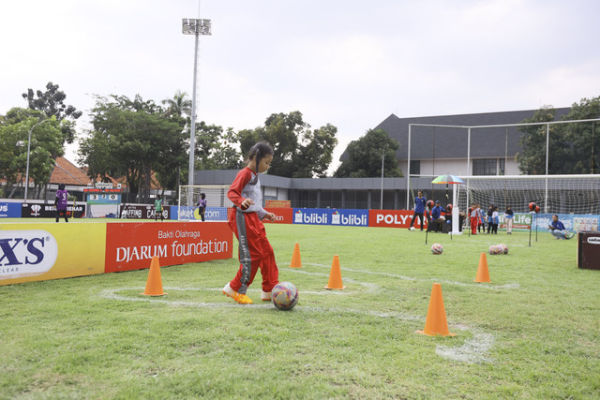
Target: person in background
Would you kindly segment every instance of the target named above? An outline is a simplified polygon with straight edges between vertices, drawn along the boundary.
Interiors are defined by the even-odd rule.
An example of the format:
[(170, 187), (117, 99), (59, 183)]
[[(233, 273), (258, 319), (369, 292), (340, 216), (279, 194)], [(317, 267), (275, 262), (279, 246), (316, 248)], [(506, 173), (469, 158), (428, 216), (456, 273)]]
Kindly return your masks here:
[(59, 184), (54, 203), (56, 207), (56, 222), (59, 223), (59, 218), (61, 214), (64, 216), (65, 222), (68, 222), (67, 206), (68, 202), (68, 193), (66, 189), (64, 184)]
[(508, 235), (512, 235), (512, 228), (514, 216), (513, 210), (512, 210), (510, 205), (506, 207), (504, 214), (504, 215), (506, 226), (506, 231)]
[(207, 202), (205, 193), (201, 193), (200, 196), (200, 198), (197, 205), (198, 207), (199, 214), (202, 221), (205, 221), (205, 211), (207, 206)]
[(479, 205), (474, 203), (471, 207), (470, 221), (471, 225), (471, 234), (473, 235), (477, 234), (478, 227), (480, 226), (480, 221), (481, 217)]
[(162, 222), (164, 220), (163, 211), (163, 206), (162, 202), (163, 202), (162, 198), (157, 195), (156, 199), (154, 203), (155, 211), (155, 221), (158, 219), (159, 215)]
[(424, 215), (427, 199), (423, 195), (422, 191), (418, 191), (418, 195), (414, 201), (415, 204), (414, 209), (414, 213), (410, 224), (409, 229), (413, 227), (416, 217), (419, 217), (421, 231), (423, 231), (424, 223)]
[(485, 222), (486, 220), (486, 214), (485, 210), (480, 207), (480, 205), (478, 205), (479, 215), (480, 215), (478, 223), (478, 231), (480, 234), (482, 230), (483, 232), (484, 234), (486, 230)]
[(443, 210), (438, 199), (435, 202), (435, 206), (431, 211), (431, 225), (428, 229), (429, 231), (440, 232), (442, 231), (442, 224), (444, 220), (441, 218), (441, 214)]
[(498, 233), (499, 217), (498, 213), (497, 208), (495, 205), (492, 210), (492, 234), (496, 234)]
[(487, 234), (490, 234), (492, 229), (493, 222), (492, 221), (492, 217), (494, 205), (490, 205), (488, 208), (487, 213), (487, 220), (486, 218), (487, 226)]
[(552, 223), (548, 226), (551, 231), (551, 234), (558, 239), (571, 239), (575, 233), (567, 231), (564, 225), (559, 219), (557, 214), (552, 215)]

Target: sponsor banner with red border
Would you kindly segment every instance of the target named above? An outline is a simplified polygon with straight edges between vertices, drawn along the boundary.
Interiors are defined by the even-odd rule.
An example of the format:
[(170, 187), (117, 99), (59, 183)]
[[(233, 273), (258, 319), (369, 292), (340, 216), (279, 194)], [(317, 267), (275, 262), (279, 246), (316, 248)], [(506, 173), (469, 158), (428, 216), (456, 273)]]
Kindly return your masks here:
[(153, 223), (107, 223), (105, 263), (105, 273), (148, 268), (153, 256), (159, 256), (161, 266), (177, 265), (219, 259), (232, 258), (232, 232), (226, 222), (197, 223), (193, 222), (157, 222)]
[(266, 200), (265, 203), (265, 208), (292, 208), (291, 205), (291, 200)]
[(263, 220), (263, 222), (270, 223), (289, 224), (293, 224), (293, 208), (265, 208), (265, 210), (274, 214), (275, 214), (275, 220), (271, 221)]
[[(369, 227), (385, 227), (408, 228), (410, 225), (414, 211), (410, 210), (369, 210)], [(414, 226), (420, 229), (420, 222), (418, 218), (417, 219)], [(424, 226), (427, 227), (427, 219), (425, 218)]]

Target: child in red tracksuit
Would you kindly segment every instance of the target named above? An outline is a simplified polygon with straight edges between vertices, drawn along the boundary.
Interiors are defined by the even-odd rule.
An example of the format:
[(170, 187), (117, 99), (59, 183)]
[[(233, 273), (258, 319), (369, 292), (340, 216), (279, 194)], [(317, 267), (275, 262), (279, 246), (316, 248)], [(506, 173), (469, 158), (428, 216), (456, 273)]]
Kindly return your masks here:
[(273, 158), (273, 148), (266, 142), (258, 142), (249, 151), (247, 166), (239, 172), (230, 187), (227, 196), (235, 206), (228, 218), (229, 225), (238, 239), (240, 267), (236, 275), (223, 289), (223, 293), (241, 304), (251, 304), (252, 300), (246, 294), (248, 287), (252, 282), (259, 267), (263, 276), (261, 300), (266, 301), (271, 301), (271, 290), (278, 282), (278, 270), (272, 248), (267, 238), (262, 219), (273, 220), (275, 215), (266, 211), (262, 208), (262, 192), (258, 174), (267, 171)]

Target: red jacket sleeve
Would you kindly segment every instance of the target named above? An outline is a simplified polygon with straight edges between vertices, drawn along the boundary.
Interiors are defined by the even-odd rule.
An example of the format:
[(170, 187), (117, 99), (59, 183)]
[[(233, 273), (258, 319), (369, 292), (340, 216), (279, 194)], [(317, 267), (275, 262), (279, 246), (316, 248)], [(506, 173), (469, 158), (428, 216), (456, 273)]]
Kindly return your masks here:
[(243, 189), (252, 178), (252, 171), (248, 168), (244, 168), (239, 172), (234, 180), (230, 186), (228, 191), (227, 196), (232, 203), (237, 207), (241, 207), (241, 203), (245, 200), (241, 194)]

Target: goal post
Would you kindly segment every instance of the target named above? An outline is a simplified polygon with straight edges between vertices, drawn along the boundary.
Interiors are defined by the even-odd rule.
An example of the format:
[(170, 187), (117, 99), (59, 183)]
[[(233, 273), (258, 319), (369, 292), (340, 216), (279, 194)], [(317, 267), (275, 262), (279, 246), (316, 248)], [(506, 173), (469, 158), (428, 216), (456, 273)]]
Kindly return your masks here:
[(539, 205), (543, 213), (570, 214), (600, 214), (600, 174), (586, 174), (584, 175), (540, 175), (486, 176), (463, 176), (462, 178), (465, 182), (459, 193), (459, 203), (464, 210), (474, 203), (483, 206), (495, 205), (501, 213), (508, 205), (516, 212), (529, 212), (528, 206), (531, 201)]
[(227, 196), (228, 185), (182, 185), (179, 187), (177, 220), (200, 220), (198, 208), (198, 203), (203, 193), (207, 202), (207, 209), (214, 212), (216, 218), (208, 218), (214, 220), (226, 220), (226, 213), (222, 210), (233, 205)]

